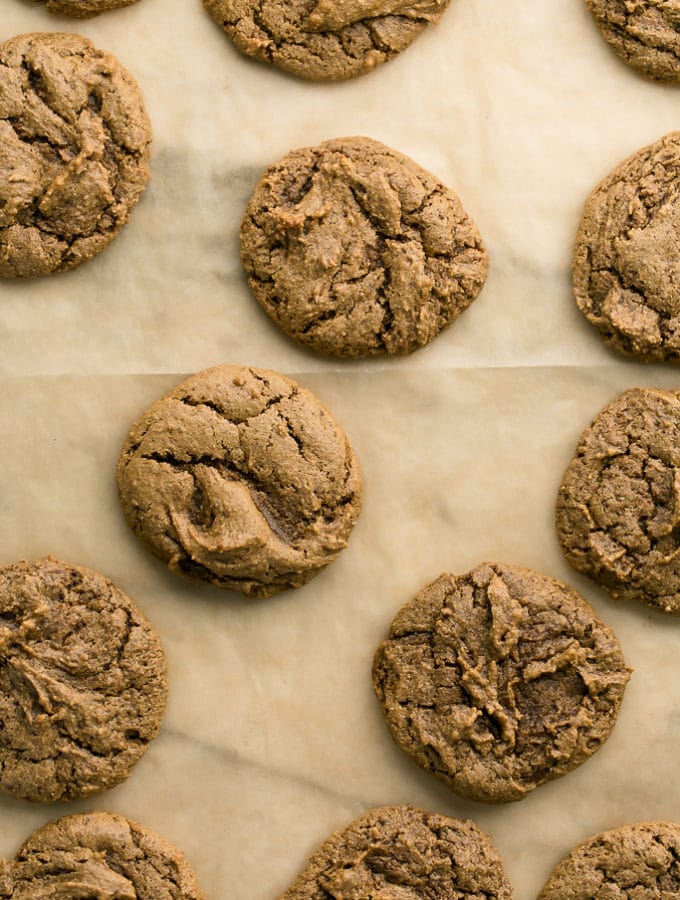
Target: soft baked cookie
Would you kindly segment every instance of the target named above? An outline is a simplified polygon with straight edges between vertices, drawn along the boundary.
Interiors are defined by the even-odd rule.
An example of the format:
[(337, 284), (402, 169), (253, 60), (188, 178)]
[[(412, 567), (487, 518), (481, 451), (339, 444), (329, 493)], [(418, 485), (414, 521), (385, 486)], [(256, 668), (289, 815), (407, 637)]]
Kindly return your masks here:
[(18, 798), (47, 802), (69, 800), (105, 790), (123, 781), (158, 732), (166, 704), (167, 686), (165, 658), (157, 633), (134, 603), (108, 579), (93, 571), (47, 558), (34, 563), (20, 561), (0, 569), (0, 789)]
[(121, 507), (130, 526), (173, 571), (226, 588), (262, 597), (305, 584), (343, 550), (360, 511), (362, 486), (359, 464), (340, 426), (312, 393), (276, 372), (239, 366), (220, 366), (199, 372), (151, 406), (133, 426), (119, 459), (117, 472)]
[[(124, 7), (137, 2), (137, 0), (46, 0), (45, 7), (48, 12), (69, 16), (85, 18), (95, 16), (107, 11)], [(36, 2), (43, 2), (43, 0), (36, 0)]]
[(293, 338), (325, 354), (351, 357), (410, 353), (428, 343), (474, 301), (485, 280), (489, 263), (478, 231), (454, 193), (410, 159), (380, 143), (362, 136), (328, 141), (318, 146), (295, 150), (269, 168), (253, 193), (241, 226), (241, 259), (253, 292), (271, 318)]
[(96, 898), (106, 900), (205, 900), (195, 875), (182, 852), (152, 831), (119, 815), (103, 812), (92, 812), (53, 820), (35, 832), (23, 845), (13, 859), (0, 863), (0, 897), (16, 900), (36, 900), (49, 897), (58, 900), (69, 898)]
[(617, 898), (635, 900), (669, 900), (680, 895), (680, 825), (673, 823), (639, 823), (599, 834), (582, 843), (567, 855), (555, 869), (541, 891), (538, 900), (613, 900)]
[(597, 186), (586, 202), (575, 245), (573, 260), (573, 284), (577, 305), (586, 318), (601, 331), (607, 344), (618, 351), (648, 360), (680, 361), (680, 132), (673, 132), (628, 158)]
[(408, 47), (427, 25), (438, 21), (451, 0), (203, 0), (203, 5), (242, 53), (272, 64), (299, 77), (314, 80), (334, 80), (345, 79), (365, 74)]
[(463, 576), (442, 575), (402, 608), (392, 623), (388, 637), (376, 651), (373, 668), (374, 688), (395, 742), (418, 763), (463, 796), (492, 803), (520, 800), (538, 786), (574, 769), (600, 748), (612, 732), (629, 675), (616, 637), (578, 593), (563, 583), (524, 568), (484, 563)]
[(616, 599), (637, 600), (664, 612), (680, 614), (680, 392), (651, 389), (632, 389), (624, 393), (600, 412), (581, 436), (572, 461), (565, 472), (558, 492), (556, 518), (558, 536), (563, 552), (571, 565), (597, 582)]
[(605, 39), (628, 64), (644, 74), (658, 80), (673, 82), (680, 81), (680, 4), (674, 0), (587, 0), (587, 4)]
[(510, 900), (512, 893), (500, 858), (489, 838), (470, 821), (453, 819), (406, 806), (396, 806), (373, 809), (330, 837), (313, 855), (292, 886), (280, 896), (279, 900), (320, 900), (331, 897), (341, 900), (416, 900), (463, 900), (468, 897), (489, 900)]
[(0, 44), (0, 277), (35, 277), (71, 268), (102, 252), (125, 223), (149, 178), (150, 125), (137, 84), (112, 55), (96, 49), (88, 39), (74, 34), (25, 34)]

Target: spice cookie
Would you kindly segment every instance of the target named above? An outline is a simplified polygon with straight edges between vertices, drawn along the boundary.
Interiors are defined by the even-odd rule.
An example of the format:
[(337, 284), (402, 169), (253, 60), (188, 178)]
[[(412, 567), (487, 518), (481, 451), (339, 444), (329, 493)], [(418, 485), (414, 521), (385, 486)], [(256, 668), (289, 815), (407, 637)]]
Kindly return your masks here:
[(651, 389), (632, 389), (624, 393), (600, 412), (580, 438), (575, 454), (562, 479), (558, 494), (556, 520), (558, 536), (563, 552), (571, 565), (597, 582), (615, 599), (634, 599), (667, 613), (680, 613), (680, 392)]
[(303, 585), (334, 559), (345, 546), (360, 511), (362, 487), (359, 465), (340, 426), (314, 395), (291, 380), (270, 370), (221, 365), (196, 374), (149, 408), (133, 426), (120, 456), (117, 472), (122, 510), (132, 530), (175, 572), (225, 588), (262, 597)]
[(149, 177), (150, 124), (136, 83), (113, 56), (96, 49), (89, 40), (76, 34), (25, 34), (0, 44), (0, 277), (36, 277), (72, 268), (101, 252), (125, 224)]
[(630, 898), (634, 900), (667, 900), (680, 894), (680, 825), (672, 823), (641, 823), (598, 834), (580, 845), (568, 854), (556, 868), (542, 889), (538, 900), (612, 900), (616, 898)]
[(512, 893), (500, 858), (489, 838), (470, 821), (453, 819), (406, 806), (396, 806), (373, 809), (328, 839), (311, 858), (307, 866), (291, 887), (280, 896), (279, 900), (321, 900), (328, 897), (343, 898), (427, 898), (431, 900), (463, 900), (468, 897), (489, 900), (510, 900)]
[(578, 767), (604, 743), (613, 729), (629, 674), (616, 637), (575, 590), (562, 583), (526, 569), (498, 564), (482, 564), (464, 576), (442, 575), (402, 608), (393, 622), (388, 637), (376, 651), (373, 668), (373, 685), (395, 742), (418, 763), (463, 796), (492, 803), (520, 800), (536, 787)]
[(34, 833), (24, 844), (13, 859), (0, 863), (0, 896), (14, 900), (30, 900), (49, 897), (54, 898), (134, 898), (138, 900), (205, 900), (195, 875), (182, 852), (152, 831), (119, 815), (103, 812), (93, 812), (55, 819)]
[(575, 245), (573, 260), (573, 284), (577, 305), (586, 318), (601, 331), (607, 344), (618, 351), (648, 360), (680, 362), (680, 132), (673, 132), (627, 159), (597, 186), (586, 202)]
[(103, 575), (49, 557), (34, 563), (21, 561), (0, 569), (0, 780), (0, 790), (24, 799), (46, 802), (70, 800), (108, 789), (123, 781), (158, 732), (166, 704), (167, 682), (165, 659), (158, 635), (134, 603)]
[(46, 0), (45, 8), (49, 12), (62, 15), (85, 18), (99, 15), (101, 13), (131, 5), (138, 0)]
[(342, 80), (365, 74), (407, 48), (428, 24), (437, 23), (451, 0), (203, 0), (203, 5), (242, 53), (272, 64), (299, 77), (312, 80)]
[(328, 141), (318, 146), (293, 151), (268, 169), (252, 196), (241, 226), (241, 258), (252, 290), (270, 317), (295, 339), (323, 353), (348, 357), (411, 353), (428, 343), (474, 301), (487, 276), (488, 260), (478, 231), (453, 192), (407, 157), (372, 139), (356, 137)]
[(675, 0), (586, 0), (587, 5), (606, 40), (629, 65), (646, 75), (658, 80), (672, 82), (680, 81), (680, 8)]

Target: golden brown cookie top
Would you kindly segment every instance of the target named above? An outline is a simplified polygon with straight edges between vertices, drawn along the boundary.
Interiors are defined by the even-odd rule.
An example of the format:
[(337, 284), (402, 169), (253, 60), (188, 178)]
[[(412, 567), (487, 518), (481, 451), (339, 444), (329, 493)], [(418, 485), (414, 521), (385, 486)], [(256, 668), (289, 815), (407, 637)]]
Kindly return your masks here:
[[(80, 18), (86, 18), (96, 16), (104, 12), (128, 6), (138, 1), (136, 0), (46, 0), (45, 7), (48, 12), (56, 14)], [(36, 2), (44, 2), (44, 0), (36, 0)]]

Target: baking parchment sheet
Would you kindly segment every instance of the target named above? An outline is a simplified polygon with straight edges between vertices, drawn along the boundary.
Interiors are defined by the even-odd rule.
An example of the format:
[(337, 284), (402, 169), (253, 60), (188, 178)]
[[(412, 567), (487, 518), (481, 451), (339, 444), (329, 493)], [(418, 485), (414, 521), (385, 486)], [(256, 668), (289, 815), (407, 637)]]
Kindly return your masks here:
[[(0, 0), (0, 40), (35, 30), (78, 30), (117, 55), (141, 83), (154, 128), (153, 179), (125, 230), (100, 257), (72, 272), (32, 282), (0, 281), (0, 563), (51, 554), (107, 573), (138, 602), (162, 635), (170, 666), (170, 703), (161, 733), (125, 784), (87, 801), (46, 807), (0, 798), (0, 855), (10, 856), (34, 828), (58, 815), (88, 809), (114, 810), (154, 828), (186, 851), (210, 900), (270, 900), (286, 887), (322, 839), (373, 805), (406, 802), (446, 814), (472, 818), (492, 836), (506, 864), (517, 900), (532, 900), (561, 855), (591, 833), (644, 819), (680, 820), (680, 677), (680, 622), (636, 606), (616, 604), (565, 564), (554, 536), (553, 509), (557, 485), (583, 428), (620, 391), (636, 385), (680, 387), (680, 370), (635, 364), (611, 354), (576, 310), (569, 290), (571, 246), (584, 200), (594, 185), (626, 156), (680, 124), (680, 89), (653, 84), (626, 68), (602, 41), (581, 0), (459, 0), (399, 58), (353, 83), (307, 84), (239, 56), (196, 0), (148, 0), (86, 22), (53, 17), (31, 0)], [(538, 789), (522, 802), (493, 808), (462, 800), (410, 762), (393, 744), (371, 691), (371, 656), (400, 606), (442, 571), (463, 572), (485, 559), (526, 565), (574, 584), (618, 634), (633, 673), (615, 732), (603, 749), (577, 771)], [(342, 423), (361, 461), (366, 485), (364, 510), (346, 552), (307, 587), (263, 602), (174, 578), (137, 543), (118, 510), (113, 469), (127, 430), (143, 408), (192, 372), (224, 361), (277, 368), (314, 390)], [(238, 261), (237, 224), (263, 167), (294, 147), (348, 134), (368, 134), (413, 157), (457, 191), (485, 237), (491, 264), (487, 286), (469, 310), (429, 347), (406, 359), (338, 362), (305, 352), (279, 333), (251, 298)]]

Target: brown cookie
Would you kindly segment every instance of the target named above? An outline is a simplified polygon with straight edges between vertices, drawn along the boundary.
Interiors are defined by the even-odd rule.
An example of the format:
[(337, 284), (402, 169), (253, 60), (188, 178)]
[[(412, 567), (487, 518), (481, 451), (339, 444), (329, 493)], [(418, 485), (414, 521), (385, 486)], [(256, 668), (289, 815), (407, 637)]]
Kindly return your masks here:
[(252, 196), (241, 226), (241, 259), (253, 292), (271, 318), (291, 337), (323, 353), (347, 357), (411, 353), (427, 344), (472, 303), (486, 279), (488, 260), (478, 231), (453, 192), (407, 157), (372, 139), (356, 137), (331, 140), (318, 146), (293, 151), (268, 169)]
[(594, 17), (604, 37), (614, 49), (629, 65), (653, 79), (670, 82), (680, 81), (680, 8), (675, 0), (586, 0), (587, 5)]
[(152, 831), (119, 815), (103, 812), (93, 812), (56, 819), (39, 829), (26, 841), (13, 859), (0, 863), (0, 897), (18, 900), (96, 898), (104, 900), (204, 900), (204, 895), (198, 885), (195, 875), (182, 852)]
[(222, 365), (196, 374), (149, 408), (133, 426), (120, 457), (117, 470), (121, 507), (131, 527), (174, 572), (261, 598), (306, 583), (343, 550), (360, 511), (362, 486), (358, 463), (340, 427), (314, 394), (272, 370)]
[(497, 564), (482, 564), (464, 576), (442, 575), (403, 607), (391, 625), (388, 639), (380, 645), (374, 659), (373, 684), (394, 740), (410, 757), (461, 795), (493, 804), (522, 799), (534, 788), (579, 766), (605, 742), (614, 726), (629, 674), (616, 637), (579, 594), (567, 585), (527, 569)]
[(373, 809), (330, 837), (313, 855), (292, 886), (280, 896), (280, 900), (320, 900), (331, 897), (345, 900), (414, 900), (419, 897), (425, 900), (479, 900), (510, 900), (512, 893), (500, 858), (489, 838), (470, 821), (453, 819), (406, 806), (396, 806)]
[(680, 614), (680, 392), (651, 389), (632, 389), (624, 393), (599, 413), (580, 438), (575, 454), (562, 479), (558, 494), (556, 520), (559, 541), (569, 563), (601, 585), (615, 599), (634, 599), (664, 612)]
[(166, 704), (167, 684), (165, 657), (157, 634), (136, 605), (109, 580), (94, 571), (62, 563), (50, 557), (34, 563), (18, 562), (0, 569), (0, 723), (0, 790), (24, 799), (46, 802), (69, 800), (106, 790), (123, 781), (158, 732)]
[(76, 34), (21, 34), (0, 45), (0, 277), (36, 277), (72, 268), (101, 252), (125, 224), (149, 177), (150, 124), (136, 83), (113, 56), (96, 49), (89, 40)]
[(673, 132), (627, 159), (597, 186), (586, 202), (575, 245), (573, 260), (573, 284), (577, 305), (586, 318), (600, 330), (609, 346), (623, 353), (649, 360), (680, 362), (680, 132)]
[(203, 5), (242, 53), (272, 64), (299, 77), (314, 80), (341, 80), (365, 74), (405, 49), (429, 23), (437, 23), (451, 0), (203, 0)]
[[(128, 6), (138, 1), (136, 0), (46, 0), (45, 8), (49, 12), (62, 15), (84, 18), (96, 16), (104, 12)], [(37, 2), (43, 2), (43, 0), (37, 0)]]
[(673, 823), (641, 823), (598, 834), (581, 844), (566, 856), (553, 872), (540, 893), (538, 900), (611, 900), (627, 898), (631, 900), (669, 900), (680, 895), (680, 825)]

